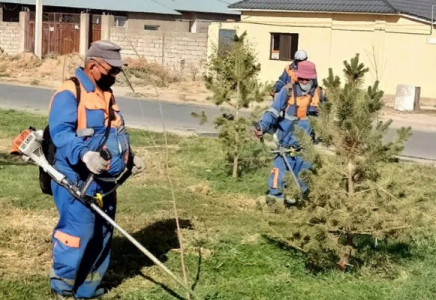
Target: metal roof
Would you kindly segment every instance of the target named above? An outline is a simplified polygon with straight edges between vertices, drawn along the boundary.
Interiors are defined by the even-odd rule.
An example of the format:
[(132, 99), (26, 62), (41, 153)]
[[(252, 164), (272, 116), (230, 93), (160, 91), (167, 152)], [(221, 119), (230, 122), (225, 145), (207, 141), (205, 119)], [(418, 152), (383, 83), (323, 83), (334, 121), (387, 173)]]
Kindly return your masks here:
[(240, 0), (155, 0), (156, 2), (161, 4), (167, 7), (170, 7), (175, 10), (180, 11), (198, 12), (209, 13), (228, 14), (237, 15), (241, 14), (237, 11), (233, 10), (229, 10), (228, 6), (239, 1)]
[[(432, 6), (436, 6), (436, 0), (387, 0), (390, 4), (396, 8), (399, 13), (410, 15), (427, 20), (432, 20)], [(436, 16), (436, 9), (435, 11), (435, 18)]]
[[(182, 14), (175, 10), (162, 5), (153, 0), (92, 0), (94, 1), (86, 0), (42, 0), (44, 6), (63, 7), (86, 9), (104, 10), (111, 11), (140, 12), (162, 14), (178, 15)], [(6, 3), (26, 5), (36, 5), (36, 0), (0, 0), (0, 3)]]
[(364, 13), (387, 14), (402, 14), (414, 16), (426, 20), (431, 20), (432, 16), (432, 5), (436, 5), (436, 0), (243, 0), (229, 6), (230, 9), (243, 10), (259, 10), (290, 11), (319, 12)]
[[(235, 3), (240, 0), (90, 0), (42, 0), (44, 6), (65, 7), (85, 9), (91, 9), (112, 11), (137, 12), (176, 15), (182, 15), (179, 11), (183, 11), (239, 15), (238, 11), (228, 9), (228, 5)], [(36, 0), (0, 0), (0, 3), (5, 3), (27, 5), (35, 5)]]

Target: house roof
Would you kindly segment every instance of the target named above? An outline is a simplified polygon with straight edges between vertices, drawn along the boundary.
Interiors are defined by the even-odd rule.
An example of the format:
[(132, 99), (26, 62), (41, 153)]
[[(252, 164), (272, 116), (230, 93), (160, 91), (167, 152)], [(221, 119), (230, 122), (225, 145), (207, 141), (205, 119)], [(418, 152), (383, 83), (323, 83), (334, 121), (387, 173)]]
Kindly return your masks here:
[(328, 12), (338, 12), (386, 14), (404, 14), (420, 18), (429, 21), (432, 19), (432, 5), (436, 5), (436, 0), (243, 0), (229, 6), (230, 9), (242, 10), (266, 10), (283, 11)]
[[(399, 13), (415, 16), (430, 21), (432, 20), (432, 6), (435, 5), (436, 7), (436, 0), (388, 0), (391, 4), (391, 5), (395, 7)], [(436, 17), (436, 9), (435, 11), (435, 19)]]
[(199, 12), (208, 13), (213, 13), (239, 15), (240, 13), (234, 10), (229, 10), (228, 6), (241, 0), (155, 0), (156, 2), (173, 9), (179, 11)]
[[(65, 7), (87, 9), (91, 9), (111, 11), (134, 12), (177, 15), (181, 15), (180, 11), (187, 11), (213, 13), (238, 15), (241, 14), (237, 11), (228, 9), (228, 5), (236, 2), (239, 0), (92, 0), (94, 1), (86, 0), (42, 0), (44, 6)], [(0, 0), (0, 3), (6, 3), (26, 5), (35, 5), (36, 0)]]
[[(131, 0), (96, 0), (92, 1), (86, 0), (42, 0), (44, 6), (65, 7), (73, 8), (90, 9), (113, 11), (140, 12), (163, 14), (180, 15), (180, 13), (170, 8), (164, 6), (152, 0), (143, 0), (139, 1)], [(36, 5), (36, 0), (0, 0), (0, 3), (9, 3), (25, 5)]]

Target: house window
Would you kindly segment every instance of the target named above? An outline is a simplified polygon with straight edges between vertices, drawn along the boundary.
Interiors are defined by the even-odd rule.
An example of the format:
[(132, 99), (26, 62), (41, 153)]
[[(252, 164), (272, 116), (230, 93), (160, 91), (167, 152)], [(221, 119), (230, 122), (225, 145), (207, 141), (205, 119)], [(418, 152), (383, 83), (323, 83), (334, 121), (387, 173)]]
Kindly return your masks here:
[(288, 61), (293, 60), (295, 52), (298, 50), (298, 42), (299, 36), (298, 34), (280, 33), (271, 33), (271, 43), (270, 60), (279, 60)]
[(160, 26), (161, 25), (144, 25), (144, 30), (155, 31), (159, 30)]
[(235, 36), (236, 34), (236, 30), (228, 29), (219, 29), (218, 52), (227, 51), (231, 48), (231, 47), (234, 41)]
[(124, 16), (115, 16), (114, 19), (115, 27), (125, 27), (126, 23), (128, 18)]
[(92, 24), (101, 24), (101, 16), (99, 15), (92, 15)]

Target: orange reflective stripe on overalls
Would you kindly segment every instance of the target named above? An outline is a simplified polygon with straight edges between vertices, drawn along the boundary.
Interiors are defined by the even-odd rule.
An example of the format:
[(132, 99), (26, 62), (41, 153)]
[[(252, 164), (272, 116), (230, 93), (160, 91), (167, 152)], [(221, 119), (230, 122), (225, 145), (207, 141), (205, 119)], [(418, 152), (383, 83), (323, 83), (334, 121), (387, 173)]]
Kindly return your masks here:
[(319, 92), (319, 88), (317, 87), (314, 92), (313, 96), (309, 94), (307, 94), (303, 96), (297, 96), (297, 98), (295, 102), (294, 95), (294, 94), (291, 95), (288, 100), (288, 107), (293, 105), (297, 105), (296, 117), (297, 117), (301, 120), (306, 119), (308, 114), (309, 107), (311, 106), (319, 108), (320, 97)]
[(286, 66), (285, 70), (288, 75), (291, 79), (291, 82), (294, 83), (297, 81), (297, 77), (295, 72), (296, 71), (290, 68), (290, 65)]
[(273, 186), (271, 187), (276, 188), (278, 187), (278, 185), (279, 169), (277, 168), (273, 168), (271, 172), (273, 175)]

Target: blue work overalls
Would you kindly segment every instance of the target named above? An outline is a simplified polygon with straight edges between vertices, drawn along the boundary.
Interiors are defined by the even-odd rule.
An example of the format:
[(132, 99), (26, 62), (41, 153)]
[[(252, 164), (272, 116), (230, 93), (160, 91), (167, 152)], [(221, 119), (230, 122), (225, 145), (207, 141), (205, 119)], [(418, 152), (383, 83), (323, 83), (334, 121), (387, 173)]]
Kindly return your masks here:
[[(277, 140), (278, 146), (288, 149), (292, 148), (297, 149), (300, 147), (295, 135), (295, 130), (298, 128), (302, 129), (309, 135), (313, 134), (308, 117), (309, 114), (315, 114), (318, 109), (320, 101), (320, 91), (318, 87), (313, 88), (308, 94), (304, 96), (298, 84), (284, 86), (275, 96), (271, 107), (263, 114), (259, 124), (263, 132), (274, 132)], [(285, 177), (285, 173), (289, 171), (282, 156), (277, 155), (274, 160), (271, 174), (268, 181), (269, 195), (275, 197), (284, 198)], [(286, 155), (286, 158), (296, 177), (298, 178), (302, 193), (307, 192), (307, 186), (299, 177), (300, 171), (312, 168), (310, 163), (303, 160), (297, 152), (294, 156)], [(289, 92), (289, 86), (293, 89)]]
[[(81, 187), (86, 180), (89, 172), (81, 159), (87, 151), (96, 151), (102, 142), (109, 122), (109, 115), (113, 114), (108, 139), (104, 146), (112, 155), (108, 169), (100, 176), (107, 178), (115, 178), (122, 173), (131, 157), (129, 137), (124, 128), (124, 122), (111, 92), (103, 92), (97, 89), (81, 67), (75, 71), (81, 86), (81, 95), (79, 104), (76, 98), (76, 87), (72, 81), (66, 81), (53, 97), (50, 108), (49, 123), (51, 137), (56, 148), (54, 166), (72, 182)], [(52, 236), (52, 256), (53, 262), (50, 278), (51, 289), (62, 295), (73, 295), (78, 298), (93, 298), (102, 294), (101, 282), (108, 268), (110, 257), (110, 250), (113, 228), (98, 215), (72, 196), (65, 188), (52, 181), (53, 196), (60, 217)], [(90, 196), (94, 196), (98, 193), (105, 193), (114, 187), (114, 183), (94, 180), (86, 192)], [(102, 208), (111, 218), (115, 218), (116, 206), (116, 196), (114, 192), (104, 199)]]

